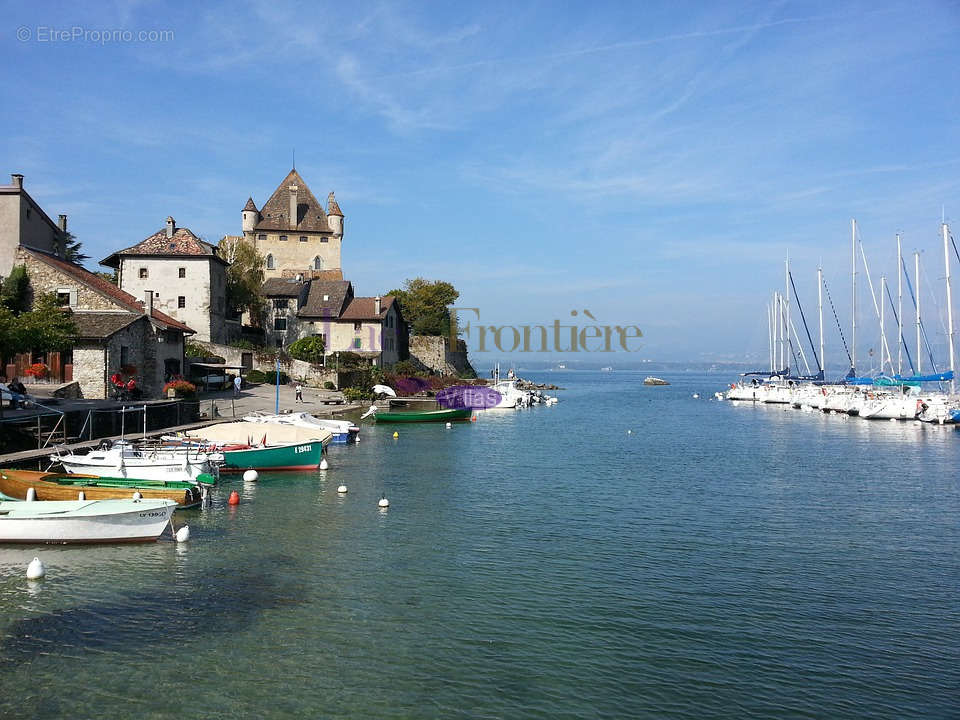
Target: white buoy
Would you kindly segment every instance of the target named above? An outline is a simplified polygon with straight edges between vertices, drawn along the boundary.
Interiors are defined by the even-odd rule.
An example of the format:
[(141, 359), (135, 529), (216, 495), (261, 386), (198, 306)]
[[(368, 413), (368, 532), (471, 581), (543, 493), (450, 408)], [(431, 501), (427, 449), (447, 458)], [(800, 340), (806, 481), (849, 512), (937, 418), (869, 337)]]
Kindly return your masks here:
[(190, 537), (190, 530), (188, 525), (185, 525), (175, 532), (175, 538), (178, 543), (183, 543), (188, 541)]
[(142, 499), (142, 495), (139, 491), (135, 491), (133, 494), (133, 499), (136, 500), (140, 500)]
[(378, 507), (382, 509), (388, 508), (390, 503), (388, 499), (387, 499), (384, 494), (378, 502)]
[(29, 502), (36, 500), (36, 490), (32, 487), (28, 487), (25, 500)]
[(345, 494), (349, 491), (346, 485), (339, 485), (337, 489), (337, 493), (341, 494)]
[(86, 499), (84, 491), (80, 491), (78, 494), (78, 500), (82, 501)]
[(42, 578), (45, 576), (45, 567), (39, 558), (36, 557), (29, 563), (26, 575), (28, 580), (34, 580)]
[(322, 458), (320, 463), (319, 465), (319, 469), (324, 471), (328, 469), (329, 465), (326, 459), (327, 458)]
[(452, 424), (451, 422), (447, 422), (446, 424), (446, 428), (448, 429), (452, 428)]
[(258, 480), (259, 476), (258, 472), (253, 469), (247, 469), (243, 474), (243, 480), (247, 482), (254, 482)]

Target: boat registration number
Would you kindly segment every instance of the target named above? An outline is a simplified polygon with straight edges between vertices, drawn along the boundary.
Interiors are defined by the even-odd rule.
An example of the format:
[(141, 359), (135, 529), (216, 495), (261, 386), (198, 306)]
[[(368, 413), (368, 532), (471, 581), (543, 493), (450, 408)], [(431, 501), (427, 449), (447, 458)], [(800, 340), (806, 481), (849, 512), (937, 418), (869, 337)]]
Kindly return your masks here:
[(312, 445), (303, 445), (295, 447), (295, 454), (298, 454), (306, 452), (310, 452), (312, 449)]

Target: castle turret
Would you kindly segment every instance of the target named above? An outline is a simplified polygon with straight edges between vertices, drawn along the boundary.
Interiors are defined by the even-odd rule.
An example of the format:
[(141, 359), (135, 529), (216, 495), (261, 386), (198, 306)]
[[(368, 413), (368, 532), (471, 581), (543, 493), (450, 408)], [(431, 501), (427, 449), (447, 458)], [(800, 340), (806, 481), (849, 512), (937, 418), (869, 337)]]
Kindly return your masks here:
[(333, 190), (328, 196), (327, 218), (329, 227), (335, 236), (342, 238), (343, 232), (343, 223), (344, 217), (335, 198)]
[(253, 232), (259, 220), (259, 212), (251, 196), (248, 200), (242, 211), (242, 230), (244, 233)]

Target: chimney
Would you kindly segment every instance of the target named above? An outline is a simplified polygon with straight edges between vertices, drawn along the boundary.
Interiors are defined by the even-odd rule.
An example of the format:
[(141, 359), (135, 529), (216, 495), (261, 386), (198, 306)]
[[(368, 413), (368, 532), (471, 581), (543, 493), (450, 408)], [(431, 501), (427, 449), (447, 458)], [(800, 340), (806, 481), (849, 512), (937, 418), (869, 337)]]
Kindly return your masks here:
[(289, 224), (290, 229), (296, 229), (297, 225), (298, 205), (298, 186), (294, 185), (290, 185), (288, 189), (290, 193), (289, 206), (290, 217)]
[(176, 228), (175, 221), (170, 215), (166, 219), (166, 236), (168, 239), (172, 239)]
[(374, 299), (374, 311), (375, 315), (379, 316), (381, 312), (381, 297), (377, 295)]
[(23, 174), (11, 174), (12, 185), (18, 189), (22, 189), (23, 185)]
[(148, 317), (152, 317), (153, 309), (153, 291), (146, 289), (144, 297), (144, 314), (148, 316)]
[(60, 214), (58, 218), (58, 226), (61, 232), (66, 233), (67, 231), (67, 214)]

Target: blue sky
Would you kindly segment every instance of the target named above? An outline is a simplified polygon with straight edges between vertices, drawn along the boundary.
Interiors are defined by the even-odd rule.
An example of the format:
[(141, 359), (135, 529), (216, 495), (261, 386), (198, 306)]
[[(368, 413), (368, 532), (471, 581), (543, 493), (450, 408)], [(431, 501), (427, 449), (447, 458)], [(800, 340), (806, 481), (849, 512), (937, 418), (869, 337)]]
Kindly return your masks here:
[[(97, 260), (158, 230), (167, 214), (209, 240), (240, 231), (240, 210), (249, 194), (261, 205), (289, 170), (294, 146), (298, 169), (319, 198), (333, 188), (347, 219), (343, 267), (360, 294), (376, 294), (416, 275), (452, 281), (489, 324), (540, 324), (587, 307), (601, 324), (637, 324), (647, 336), (640, 356), (663, 359), (766, 357), (765, 301), (782, 279), (784, 255), (789, 251), (806, 307), (816, 309), (816, 265), (821, 259), (841, 316), (848, 315), (849, 223), (856, 216), (874, 273), (894, 274), (894, 233), (902, 231), (906, 250), (921, 249), (931, 284), (944, 276), (938, 235), (941, 212), (960, 221), (960, 44), (960, 5), (954, 2), (872, 3), (335, 3), (76, 4), (3, 2), (0, 171), (24, 173), (27, 188), (50, 214), (69, 213), (72, 230)], [(48, 28), (173, 32), (162, 42), (50, 41)], [(837, 338), (828, 336), (833, 361), (841, 361)]]

